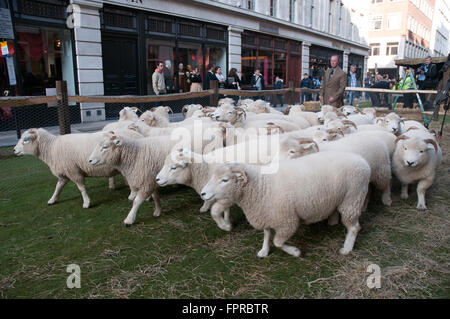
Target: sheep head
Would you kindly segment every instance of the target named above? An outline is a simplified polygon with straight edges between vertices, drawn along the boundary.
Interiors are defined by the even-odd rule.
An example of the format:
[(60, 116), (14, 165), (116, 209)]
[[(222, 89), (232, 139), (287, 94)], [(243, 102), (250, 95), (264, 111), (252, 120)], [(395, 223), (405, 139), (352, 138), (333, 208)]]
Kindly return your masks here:
[(18, 142), (14, 148), (14, 152), (16, 156), (25, 155), (32, 155), (39, 156), (39, 146), (38, 148), (39, 140), (39, 130), (43, 130), (44, 129), (39, 129), (33, 128), (24, 132)]
[(117, 165), (120, 158), (120, 152), (123, 146), (124, 142), (123, 137), (119, 136), (112, 131), (108, 132), (105, 132), (103, 136), (94, 148), (88, 160), (91, 165), (95, 166), (107, 164), (108, 165)]
[(402, 135), (397, 137), (394, 143), (396, 144), (396, 152), (395, 156), (398, 156), (403, 166), (412, 168), (416, 168), (424, 166), (428, 162), (429, 158), (429, 152), (438, 152), (439, 150), (438, 146), (435, 140), (431, 139), (424, 139), (419, 136), (410, 137)]
[(203, 200), (211, 200), (228, 199), (233, 201), (239, 197), (243, 190), (243, 188), (248, 182), (248, 176), (242, 165), (234, 164), (227, 164), (229, 165), (220, 166), (215, 169), (210, 179), (201, 191), (201, 196)]
[(343, 129), (338, 128), (337, 129), (319, 130), (313, 133), (313, 139), (316, 143), (320, 143), (337, 140), (345, 136), (342, 130)]
[(137, 114), (136, 114), (139, 109), (136, 107), (124, 107), (119, 113), (119, 121), (126, 121), (124, 120), (137, 121), (139, 118)]
[(308, 138), (299, 138), (289, 137), (280, 142), (280, 159), (282, 160), (293, 159), (297, 158), (313, 153), (319, 152), (319, 147), (317, 143), (313, 140)]
[(191, 180), (191, 172), (189, 168), (190, 165), (198, 161), (202, 162), (202, 155), (196, 154), (185, 148), (181, 148), (170, 153), (166, 158), (163, 167), (156, 177), (156, 181), (160, 186), (164, 186), (176, 184), (188, 184)]

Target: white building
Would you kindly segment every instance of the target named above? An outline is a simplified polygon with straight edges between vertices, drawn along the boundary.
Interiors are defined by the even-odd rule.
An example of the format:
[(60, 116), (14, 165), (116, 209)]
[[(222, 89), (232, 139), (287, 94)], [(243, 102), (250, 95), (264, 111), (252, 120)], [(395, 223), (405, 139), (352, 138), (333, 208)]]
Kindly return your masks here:
[(446, 56), (450, 51), (450, 2), (445, 0), (436, 0), (434, 9), (432, 31), (431, 30), (432, 37), (430, 46), (433, 56)]

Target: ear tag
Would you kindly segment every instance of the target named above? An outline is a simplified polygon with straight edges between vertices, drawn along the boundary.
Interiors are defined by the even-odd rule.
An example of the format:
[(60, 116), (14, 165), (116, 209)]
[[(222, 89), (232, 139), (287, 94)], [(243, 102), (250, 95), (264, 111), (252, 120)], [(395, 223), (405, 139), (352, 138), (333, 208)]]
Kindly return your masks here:
[(183, 168), (187, 168), (185, 167), (187, 166), (185, 162), (182, 162), (182, 163)]
[(120, 146), (121, 144), (120, 140), (119, 142), (118, 140), (116, 143), (117, 146)]
[(30, 142), (30, 137), (26, 137), (25, 139), (24, 137), (24, 142)]

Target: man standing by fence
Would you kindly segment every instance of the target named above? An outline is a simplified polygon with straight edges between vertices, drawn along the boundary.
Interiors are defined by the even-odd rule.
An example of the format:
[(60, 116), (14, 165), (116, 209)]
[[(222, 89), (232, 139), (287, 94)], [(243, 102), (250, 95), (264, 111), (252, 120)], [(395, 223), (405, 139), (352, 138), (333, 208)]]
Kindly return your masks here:
[(161, 95), (166, 93), (166, 89), (164, 75), (163, 73), (164, 65), (162, 62), (159, 62), (157, 67), (155, 71), (152, 76), (152, 82), (154, 93), (157, 95)]
[(339, 58), (337, 55), (333, 55), (330, 60), (331, 67), (327, 69), (324, 76), (319, 96), (320, 100), (323, 104), (327, 104), (331, 105), (335, 107), (339, 107), (343, 106), (343, 96), (347, 82), (346, 73), (338, 66), (339, 62)]
[[(347, 85), (350, 87), (361, 87), (361, 82), (356, 72), (356, 69), (357, 71), (356, 65), (351, 65), (349, 74), (348, 75)], [(354, 99), (360, 96), (358, 91), (349, 91), (348, 94), (347, 105), (353, 105)]]
[[(312, 81), (307, 73), (304, 73), (304, 77), (301, 82), (300, 87), (301, 88), (306, 88), (311, 89), (313, 88), (313, 84)], [(311, 99), (311, 93), (307, 92), (303, 92), (301, 93), (302, 99), (301, 103), (303, 104), (304, 102), (312, 100)]]
[[(264, 90), (265, 87), (264, 78), (259, 69), (256, 69), (251, 81), (252, 89), (255, 90), (260, 91)], [(264, 97), (262, 96), (258, 96), (257, 99), (264, 99)]]

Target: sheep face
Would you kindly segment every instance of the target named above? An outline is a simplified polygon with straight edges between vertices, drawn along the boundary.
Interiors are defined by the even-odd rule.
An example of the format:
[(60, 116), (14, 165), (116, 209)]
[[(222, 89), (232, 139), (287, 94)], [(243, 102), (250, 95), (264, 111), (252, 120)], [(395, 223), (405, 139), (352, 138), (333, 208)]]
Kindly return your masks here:
[(406, 167), (416, 168), (424, 166), (428, 162), (430, 157), (429, 152), (438, 152), (437, 144), (434, 140), (430, 139), (425, 139), (418, 137), (409, 138), (403, 135), (396, 139), (397, 147), (399, 150), (397, 156), (399, 156), (401, 163)]
[(14, 152), (16, 156), (25, 155), (33, 155), (38, 156), (39, 154), (39, 150), (38, 145), (39, 137), (38, 130), (36, 129), (29, 129), (23, 133), (20, 139), (14, 148)]
[(226, 165), (216, 168), (211, 178), (201, 191), (201, 196), (203, 200), (222, 199), (228, 199), (232, 201), (239, 197), (242, 191), (242, 187), (246, 185), (248, 181), (247, 173), (238, 165)]
[(159, 186), (164, 186), (176, 184), (185, 184), (189, 182), (191, 178), (191, 174), (188, 165), (192, 164), (191, 158), (187, 155), (191, 153), (180, 148), (177, 152), (173, 152), (166, 157), (165, 162), (163, 167), (156, 177), (156, 181)]
[(305, 156), (309, 154), (315, 153), (319, 151), (317, 143), (311, 139), (303, 138), (293, 138), (291, 137), (286, 139), (280, 143), (280, 160), (286, 160), (293, 159)]
[(400, 123), (404, 120), (401, 117), (394, 113), (390, 113), (384, 117), (377, 118), (376, 123), (376, 124), (397, 135), (400, 133), (401, 125)]
[(135, 113), (139, 110), (135, 107), (124, 107), (119, 113), (120, 118), (118, 119), (121, 121), (127, 120), (136, 121), (139, 119), (138, 115)]
[(321, 143), (325, 142), (334, 141), (344, 137), (344, 134), (341, 129), (330, 129), (325, 131), (323, 130), (319, 130), (313, 133), (313, 140), (317, 143)]
[(157, 125), (157, 121), (156, 114), (150, 111), (146, 111), (140, 116), (139, 121), (144, 123), (149, 126), (151, 126), (153, 127)]
[(349, 115), (358, 113), (358, 109), (354, 106), (344, 106), (342, 109), (342, 113), (343, 113), (347, 116)]
[(163, 117), (164, 117), (169, 120), (169, 113), (170, 111), (173, 115), (174, 114), (173, 110), (168, 106), (157, 106), (159, 107), (155, 107), (151, 108), (151, 111)]
[(217, 121), (224, 122), (228, 122), (232, 124), (234, 124), (237, 122), (242, 121), (245, 116), (245, 112), (242, 108), (229, 105), (224, 105), (213, 112), (211, 116), (213, 118)]
[(120, 148), (123, 144), (123, 141), (121, 137), (117, 136), (112, 132), (108, 132), (97, 144), (91, 154), (88, 160), (91, 165), (95, 166), (107, 164), (108, 165), (116, 165), (119, 158), (119, 152)]

